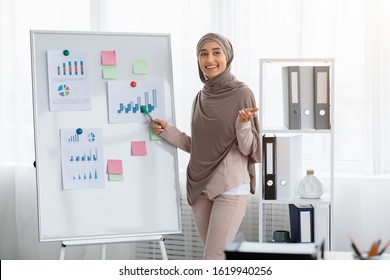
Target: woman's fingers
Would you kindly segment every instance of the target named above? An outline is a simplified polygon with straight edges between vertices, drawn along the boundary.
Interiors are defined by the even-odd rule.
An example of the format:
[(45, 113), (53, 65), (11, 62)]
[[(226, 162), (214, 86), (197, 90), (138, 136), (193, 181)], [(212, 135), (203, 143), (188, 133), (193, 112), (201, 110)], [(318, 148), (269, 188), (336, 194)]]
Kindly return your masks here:
[(249, 121), (256, 117), (257, 115), (258, 108), (247, 108), (240, 110), (238, 115), (240, 120), (240, 121), (245, 122)]

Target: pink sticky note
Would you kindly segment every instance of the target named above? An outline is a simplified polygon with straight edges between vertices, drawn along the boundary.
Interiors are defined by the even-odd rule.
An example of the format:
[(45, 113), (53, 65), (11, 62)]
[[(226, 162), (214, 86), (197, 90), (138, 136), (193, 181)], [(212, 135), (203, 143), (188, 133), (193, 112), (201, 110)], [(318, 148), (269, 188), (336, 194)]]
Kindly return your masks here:
[(112, 51), (101, 51), (101, 61), (102, 65), (116, 65), (116, 51), (114, 50)]
[(131, 154), (134, 156), (145, 156), (147, 154), (146, 151), (146, 145), (145, 141), (132, 141), (131, 144)]
[(117, 174), (119, 175), (123, 173), (122, 160), (108, 160), (107, 163), (107, 170), (108, 174)]

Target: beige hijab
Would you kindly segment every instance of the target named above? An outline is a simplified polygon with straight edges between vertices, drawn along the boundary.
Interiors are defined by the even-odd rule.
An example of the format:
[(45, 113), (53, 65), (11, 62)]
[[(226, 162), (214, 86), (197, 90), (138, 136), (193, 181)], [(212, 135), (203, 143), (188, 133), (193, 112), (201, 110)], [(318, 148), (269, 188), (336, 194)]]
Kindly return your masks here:
[[(222, 49), (227, 59), (227, 66), (225, 71), (217, 76), (209, 80), (204, 76), (198, 64), (200, 78), (204, 84), (203, 89), (196, 95), (193, 106), (191, 129), (191, 154), (189, 164), (187, 170), (187, 198), (190, 205), (194, 203), (201, 193), (212, 176), (215, 170), (229, 152), (233, 145), (237, 144), (235, 125), (239, 110), (246, 108), (256, 107), (255, 99), (252, 92), (244, 83), (237, 80), (230, 72), (232, 60), (234, 55), (232, 46), (228, 39), (218, 34), (212, 33), (208, 33), (201, 38), (197, 46), (197, 55), (199, 55), (199, 50), (205, 43), (213, 41), (217, 43)], [(256, 149), (252, 149), (252, 153), (248, 157), (248, 170), (251, 180), (251, 192), (254, 193), (255, 189), (255, 170), (254, 163), (259, 162), (261, 158), (260, 151), (261, 147), (260, 143), (259, 130), (257, 118), (252, 121), (252, 132), (258, 141)]]

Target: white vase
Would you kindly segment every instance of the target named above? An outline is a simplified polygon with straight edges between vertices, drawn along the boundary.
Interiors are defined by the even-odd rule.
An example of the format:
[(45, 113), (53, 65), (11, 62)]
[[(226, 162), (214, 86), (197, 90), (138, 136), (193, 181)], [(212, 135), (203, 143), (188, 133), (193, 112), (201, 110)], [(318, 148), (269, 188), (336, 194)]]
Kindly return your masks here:
[(311, 199), (315, 199), (320, 198), (323, 194), (324, 192), (322, 184), (314, 174), (314, 170), (310, 169), (308, 169), (305, 177), (299, 182), (298, 187), (298, 195), (302, 198)]

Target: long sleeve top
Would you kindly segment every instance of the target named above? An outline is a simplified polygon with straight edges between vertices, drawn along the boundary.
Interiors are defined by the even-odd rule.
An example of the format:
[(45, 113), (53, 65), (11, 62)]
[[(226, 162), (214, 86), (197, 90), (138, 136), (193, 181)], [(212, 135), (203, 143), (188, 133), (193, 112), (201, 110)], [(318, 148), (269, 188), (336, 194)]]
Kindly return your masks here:
[[(252, 149), (257, 149), (257, 141), (252, 131), (250, 122), (242, 122), (237, 118), (235, 125), (237, 140), (236, 144), (231, 149), (223, 161), (219, 164), (208, 183), (204, 187), (205, 190), (210, 198), (211, 199), (223, 193), (239, 186), (250, 182), (250, 179), (247, 166), (248, 162), (247, 156), (252, 153)], [(174, 126), (168, 124), (164, 130), (160, 135), (162, 137), (173, 145), (186, 152), (191, 153), (191, 137), (181, 131)]]

